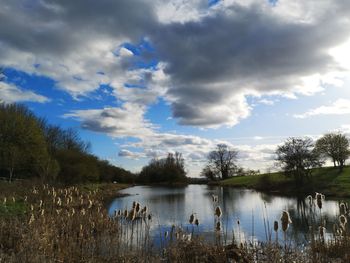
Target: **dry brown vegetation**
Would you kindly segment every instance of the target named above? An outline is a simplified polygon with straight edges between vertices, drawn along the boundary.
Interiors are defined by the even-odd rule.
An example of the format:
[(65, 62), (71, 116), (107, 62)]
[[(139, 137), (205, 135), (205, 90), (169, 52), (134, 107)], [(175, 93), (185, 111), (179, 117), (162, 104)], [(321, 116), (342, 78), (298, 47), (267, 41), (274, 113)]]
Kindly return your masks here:
[[(310, 221), (310, 245), (301, 250), (274, 240), (267, 243), (245, 243), (226, 241), (221, 220), (222, 212), (217, 203), (217, 197), (213, 197), (213, 215), (215, 219), (214, 231), (215, 239), (214, 243), (209, 242), (199, 235), (188, 232), (179, 227), (173, 226), (170, 232), (160, 233), (160, 244), (156, 245), (150, 234), (150, 224), (153, 217), (146, 207), (136, 202), (129, 209), (116, 211), (114, 216), (109, 216), (102, 201), (102, 196), (98, 187), (76, 188), (78, 187), (58, 188), (46, 185), (41, 187), (23, 187), (18, 190), (18, 196), (10, 195), (11, 191), (1, 193), (0, 206), (3, 212), (0, 218), (0, 262), (157, 262), (350, 262), (349, 252), (350, 241), (347, 223), (349, 216), (349, 210), (347, 204), (341, 204), (339, 222), (334, 222), (333, 234), (326, 236), (324, 219), (322, 215), (323, 195), (316, 195), (315, 198), (309, 197), (310, 203), (310, 208), (313, 212)], [(291, 222), (288, 213), (281, 211), (281, 222), (274, 223), (274, 230), (278, 231), (279, 225), (283, 232), (288, 233), (288, 226)], [(21, 213), (11, 214), (6, 214), (6, 210), (16, 206), (20, 204)], [(189, 221), (195, 228), (201, 221), (193, 215), (189, 215)]]

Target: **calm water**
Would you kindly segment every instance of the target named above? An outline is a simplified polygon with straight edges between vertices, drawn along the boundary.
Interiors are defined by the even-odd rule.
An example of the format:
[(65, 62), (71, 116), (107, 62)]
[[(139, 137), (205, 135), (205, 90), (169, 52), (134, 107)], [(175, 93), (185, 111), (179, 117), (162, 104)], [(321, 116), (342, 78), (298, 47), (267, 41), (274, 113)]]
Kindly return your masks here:
[[(171, 187), (137, 186), (122, 190), (121, 193), (130, 194), (128, 196), (117, 198), (110, 204), (109, 212), (112, 216), (116, 209), (131, 209), (133, 200), (139, 202), (143, 205), (147, 205), (153, 217), (151, 230), (154, 236), (159, 236), (159, 234), (170, 229), (172, 225), (180, 226), (191, 231), (192, 227), (188, 222), (191, 213), (196, 213), (196, 217), (200, 220), (200, 226), (194, 228), (195, 233), (199, 232), (204, 236), (213, 236), (214, 222), (214, 209), (211, 194), (219, 195), (219, 204), (222, 209), (223, 215), (221, 221), (224, 226), (223, 234), (227, 234), (228, 239), (232, 239), (234, 232), (236, 240), (254, 240), (264, 241), (268, 239), (268, 232), (273, 227), (273, 223), (276, 219), (280, 223), (281, 210), (285, 210), (289, 211), (293, 222), (287, 232), (289, 240), (298, 245), (305, 243), (308, 234), (311, 217), (308, 201), (291, 197), (283, 197), (266, 194), (252, 190), (248, 190), (215, 186), (199, 185), (190, 185), (185, 187), (169, 188)], [(325, 200), (321, 212), (317, 207), (316, 212), (318, 216), (314, 219), (318, 222), (320, 218), (320, 213), (327, 223), (327, 229), (331, 231), (333, 224), (337, 220), (339, 213), (339, 206), (338, 201)], [(279, 231), (279, 237), (282, 241), (282, 232)], [(237, 223), (238, 219), (241, 222), (239, 227)], [(272, 240), (276, 239), (273, 232)]]

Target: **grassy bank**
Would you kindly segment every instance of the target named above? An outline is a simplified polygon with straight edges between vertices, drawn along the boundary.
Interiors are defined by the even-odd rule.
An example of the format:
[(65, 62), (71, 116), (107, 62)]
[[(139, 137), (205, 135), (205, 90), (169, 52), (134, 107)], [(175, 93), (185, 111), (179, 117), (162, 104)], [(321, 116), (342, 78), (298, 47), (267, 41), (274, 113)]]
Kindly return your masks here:
[(263, 191), (272, 192), (283, 194), (303, 194), (307, 195), (314, 192), (322, 192), (328, 196), (341, 197), (350, 197), (350, 167), (346, 166), (341, 172), (338, 168), (330, 167), (319, 168), (314, 170), (310, 179), (305, 179), (303, 186), (296, 186), (292, 178), (285, 177), (281, 172), (275, 173), (247, 176), (235, 177), (219, 182), (220, 185), (226, 186), (250, 188)]

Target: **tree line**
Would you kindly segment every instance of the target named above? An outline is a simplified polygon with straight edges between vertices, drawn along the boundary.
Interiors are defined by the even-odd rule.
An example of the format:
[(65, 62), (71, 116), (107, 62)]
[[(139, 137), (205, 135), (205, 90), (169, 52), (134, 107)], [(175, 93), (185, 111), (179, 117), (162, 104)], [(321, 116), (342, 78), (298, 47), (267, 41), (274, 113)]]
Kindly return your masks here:
[(81, 139), (76, 131), (72, 129), (63, 129), (58, 126), (49, 124), (45, 119), (37, 117), (26, 106), (19, 104), (8, 104), (0, 103), (0, 176), (7, 177), (10, 181), (16, 178), (29, 178), (38, 177), (43, 182), (75, 183), (88, 182), (112, 181), (125, 182), (131, 182), (135, 180), (135, 175), (121, 168), (113, 166), (107, 161), (101, 160), (90, 153), (90, 143), (85, 142)]

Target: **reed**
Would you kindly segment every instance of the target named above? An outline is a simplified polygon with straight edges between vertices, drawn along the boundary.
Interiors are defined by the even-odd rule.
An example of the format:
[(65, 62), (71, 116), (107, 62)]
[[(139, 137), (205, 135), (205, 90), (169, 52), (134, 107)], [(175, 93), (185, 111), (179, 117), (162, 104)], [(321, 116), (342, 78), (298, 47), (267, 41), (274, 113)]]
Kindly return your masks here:
[[(23, 204), (24, 212), (16, 215), (0, 217), (0, 262), (159, 262), (334, 262), (350, 262), (350, 238), (348, 226), (349, 214), (348, 206), (345, 202), (339, 203), (339, 216), (330, 233), (322, 214), (318, 212), (325, 197), (321, 194), (317, 194), (308, 198), (311, 211), (309, 215), (311, 224), (309, 238), (310, 244), (302, 250), (296, 247), (287, 247), (286, 242), (292, 220), (288, 211), (281, 211), (281, 222), (275, 221), (270, 229), (268, 222), (265, 222), (267, 233), (274, 231), (276, 235), (276, 242), (253, 242), (240, 237), (245, 233), (240, 221), (236, 221), (239, 237), (236, 244), (236, 239), (222, 241), (223, 233), (231, 222), (223, 222), (222, 218), (228, 217), (215, 200), (212, 215), (215, 221), (213, 232), (215, 242), (210, 242), (199, 234), (199, 228), (200, 222), (195, 213), (190, 214), (188, 222), (192, 226), (192, 230), (173, 225), (167, 230), (163, 229), (160, 235), (161, 247), (157, 247), (151, 234), (152, 215), (147, 207), (135, 201), (131, 207), (114, 211), (113, 215), (109, 215), (102, 201), (99, 191), (82, 191), (76, 187), (58, 188), (46, 185), (30, 188), (20, 196), (13, 196), (13, 192), (7, 196), (1, 196), (0, 206), (5, 209), (17, 204)], [(277, 235), (283, 231), (285, 245), (281, 246)], [(194, 227), (198, 227), (198, 234), (194, 235)], [(264, 211), (265, 219), (268, 221), (267, 211)], [(252, 224), (254, 224), (254, 216), (252, 212)]]

